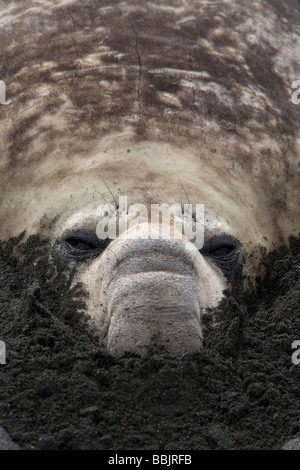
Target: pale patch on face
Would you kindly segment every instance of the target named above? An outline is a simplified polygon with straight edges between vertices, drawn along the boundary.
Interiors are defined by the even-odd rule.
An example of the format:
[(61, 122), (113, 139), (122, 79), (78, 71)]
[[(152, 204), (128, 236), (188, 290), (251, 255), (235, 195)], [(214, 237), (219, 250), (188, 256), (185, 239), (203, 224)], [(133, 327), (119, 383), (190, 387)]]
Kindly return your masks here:
[[(127, 350), (134, 350), (141, 353), (146, 352), (148, 347), (163, 345), (168, 352), (179, 353), (201, 348), (203, 339), (202, 318), (207, 308), (216, 306), (221, 299), (227, 284), (221, 271), (188, 246), (190, 242), (186, 239), (180, 240), (168, 240), (164, 239), (154, 240), (140, 239), (132, 240), (129, 229), (128, 235), (112, 242), (100, 257), (86, 266), (82, 266), (78, 272), (78, 278), (89, 291), (87, 303), (91, 327), (99, 338), (101, 345), (108, 348), (113, 352), (119, 354)], [(145, 229), (148, 233), (147, 223), (141, 225), (141, 237)]]

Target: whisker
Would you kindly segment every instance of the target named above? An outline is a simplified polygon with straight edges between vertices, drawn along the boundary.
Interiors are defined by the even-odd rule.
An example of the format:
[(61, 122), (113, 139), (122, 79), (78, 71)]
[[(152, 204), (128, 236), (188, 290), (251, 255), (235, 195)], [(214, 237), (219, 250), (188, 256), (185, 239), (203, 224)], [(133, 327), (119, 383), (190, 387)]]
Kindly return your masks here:
[(113, 194), (110, 188), (107, 183), (106, 183), (102, 177), (101, 178), (102, 180), (108, 189), (114, 201), (116, 209), (118, 208), (118, 205), (114, 195)]
[(174, 173), (178, 179), (182, 187), (188, 202), (190, 205), (190, 202), (186, 191), (181, 180), (178, 175), (174, 172)]

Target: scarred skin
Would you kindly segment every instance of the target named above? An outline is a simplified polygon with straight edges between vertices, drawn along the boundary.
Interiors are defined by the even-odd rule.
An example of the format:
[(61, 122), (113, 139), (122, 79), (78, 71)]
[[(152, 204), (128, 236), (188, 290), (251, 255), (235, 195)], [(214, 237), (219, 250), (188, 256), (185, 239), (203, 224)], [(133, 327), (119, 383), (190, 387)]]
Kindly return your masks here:
[[(130, 349), (142, 351), (154, 343), (176, 353), (199, 348), (202, 343), (202, 316), (207, 308), (217, 305), (232, 280), (231, 274), (244, 256), (244, 271), (253, 278), (258, 274), (260, 260), (256, 247), (272, 249), (299, 233), (300, 184), (300, 106), (292, 102), (292, 82), (300, 77), (300, 6), (296, 0), (252, 1), (225, 0), (221, 2), (195, 1), (114, 1), (67, 1), (25, 1), (0, 2), (0, 79), (5, 82), (8, 104), (0, 106), (1, 195), (0, 212), (0, 239), (5, 240), (25, 230), (27, 235), (38, 233), (50, 238), (49, 256), (60, 256), (78, 269), (75, 281), (81, 281), (89, 294), (87, 308), (91, 324), (102, 345), (117, 353)], [(205, 204), (205, 242), (231, 235), (237, 241), (236, 256), (226, 265), (200, 251), (183, 266), (182, 260), (189, 256), (188, 241), (175, 243), (158, 240), (150, 246), (146, 241), (132, 242), (117, 239), (99, 256), (79, 261), (65, 252), (64, 241), (66, 234), (95, 233), (98, 206), (106, 202), (114, 205), (120, 195), (127, 195), (129, 204), (142, 203), (149, 208), (152, 203)], [(122, 272), (119, 261), (124, 257), (129, 260)], [(143, 231), (150, 220), (144, 220)]]

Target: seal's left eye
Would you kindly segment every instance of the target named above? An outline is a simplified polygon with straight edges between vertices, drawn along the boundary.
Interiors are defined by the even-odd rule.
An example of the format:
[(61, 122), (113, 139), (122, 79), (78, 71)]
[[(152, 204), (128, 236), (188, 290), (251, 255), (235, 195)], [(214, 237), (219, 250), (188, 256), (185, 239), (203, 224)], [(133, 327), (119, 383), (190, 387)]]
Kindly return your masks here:
[(211, 239), (207, 240), (204, 246), (201, 250), (201, 253), (205, 256), (209, 257), (213, 261), (218, 262), (225, 262), (233, 260), (235, 257), (239, 258), (241, 254), (241, 246), (239, 242), (234, 237), (230, 236), (224, 234), (219, 236), (212, 237)]
[(233, 253), (236, 248), (233, 244), (224, 244), (219, 246), (218, 246), (208, 251), (208, 254), (211, 256), (223, 257), (228, 256)]
[(223, 273), (230, 283), (240, 278), (244, 262), (244, 256), (242, 246), (239, 240), (232, 236), (224, 233), (219, 235), (214, 236), (207, 240), (200, 252), (205, 257), (216, 266), (221, 269)]

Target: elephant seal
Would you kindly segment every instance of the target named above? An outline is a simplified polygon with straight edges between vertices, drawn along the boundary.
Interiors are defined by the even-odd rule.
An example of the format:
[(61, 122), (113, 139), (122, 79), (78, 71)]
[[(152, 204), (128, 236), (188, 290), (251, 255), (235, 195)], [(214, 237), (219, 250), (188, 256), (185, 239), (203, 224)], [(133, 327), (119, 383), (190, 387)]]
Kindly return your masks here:
[[(262, 0), (249, 3), (245, 0), (225, 0), (221, 2), (190, 0), (115, 1), (112, 6), (107, 0), (69, 0), (45, 1), (25, 0), (21, 2), (0, 3), (0, 79), (5, 82), (8, 104), (0, 107), (1, 190), (0, 239), (5, 240), (26, 230), (27, 236), (37, 233), (49, 238), (49, 257), (57, 258), (77, 269), (76, 281), (82, 281), (88, 294), (87, 307), (90, 323), (102, 344), (117, 355), (128, 349), (142, 352), (155, 343), (177, 353), (202, 348), (202, 318), (204, 313), (219, 303), (226, 289), (244, 272), (255, 278), (260, 262), (257, 247), (267, 250), (274, 248), (299, 232), (300, 108), (291, 100), (292, 84), (300, 77), (300, 4), (295, 0)], [(192, 250), (192, 241), (186, 238), (135, 238), (130, 236), (131, 227), (111, 242), (99, 239), (96, 234), (101, 204), (114, 206), (119, 217), (118, 199), (126, 195), (128, 204), (140, 204), (149, 209), (152, 204), (204, 205), (204, 245), (198, 250)], [(138, 219), (140, 234), (147, 233), (149, 218)], [(168, 228), (160, 224), (161, 234)]]

